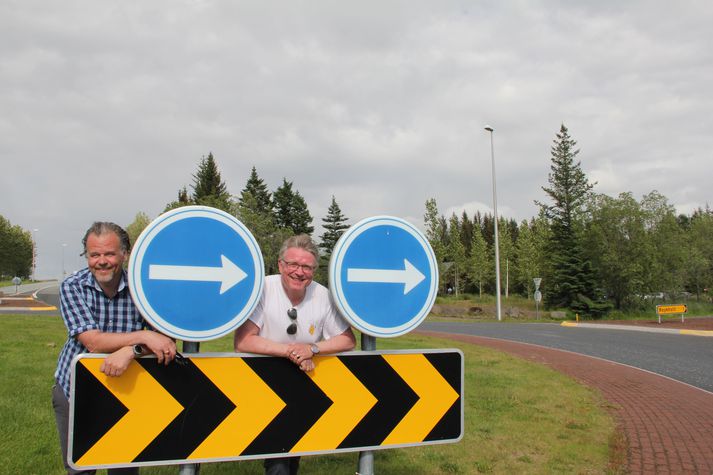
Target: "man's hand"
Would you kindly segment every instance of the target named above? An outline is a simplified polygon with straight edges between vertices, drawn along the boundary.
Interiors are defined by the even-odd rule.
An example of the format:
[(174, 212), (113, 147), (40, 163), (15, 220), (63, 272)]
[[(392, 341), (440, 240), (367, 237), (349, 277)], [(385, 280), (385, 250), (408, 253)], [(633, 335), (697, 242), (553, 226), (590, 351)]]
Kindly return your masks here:
[(142, 344), (157, 357), (158, 363), (167, 365), (175, 358), (176, 352), (176, 344), (171, 338), (153, 331), (145, 330), (143, 333), (143, 340)]
[(314, 370), (315, 366), (314, 361), (310, 358), (304, 360), (300, 362), (299, 366), (302, 371), (306, 372), (310, 372)]
[(301, 363), (306, 360), (311, 359), (313, 355), (309, 344), (296, 343), (288, 345), (285, 357), (289, 358), (292, 362), (301, 367)]
[(118, 350), (108, 355), (104, 360), (99, 370), (110, 377), (117, 377), (124, 373), (128, 367), (134, 356), (132, 347), (123, 347)]

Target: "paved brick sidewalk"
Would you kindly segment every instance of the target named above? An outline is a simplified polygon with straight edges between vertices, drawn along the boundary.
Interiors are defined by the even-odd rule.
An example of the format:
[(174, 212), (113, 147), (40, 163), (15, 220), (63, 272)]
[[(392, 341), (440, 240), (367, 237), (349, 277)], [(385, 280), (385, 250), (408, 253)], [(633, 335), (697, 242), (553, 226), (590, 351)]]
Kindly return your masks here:
[(569, 352), (528, 344), (482, 337), (431, 332), (421, 333), (488, 347), (507, 352), (525, 359), (547, 365), (580, 381), (600, 391), (605, 399), (613, 404), (613, 411), (627, 440), (628, 446), (627, 460), (629, 474), (713, 474), (713, 394), (670, 379), (631, 367)]

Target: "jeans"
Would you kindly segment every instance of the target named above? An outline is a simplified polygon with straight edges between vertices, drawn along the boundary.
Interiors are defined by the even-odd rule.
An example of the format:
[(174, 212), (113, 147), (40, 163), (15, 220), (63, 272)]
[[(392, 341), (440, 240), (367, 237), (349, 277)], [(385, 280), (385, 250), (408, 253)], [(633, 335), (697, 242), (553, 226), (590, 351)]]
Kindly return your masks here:
[[(91, 475), (96, 473), (96, 470), (82, 470), (78, 471), (71, 468), (68, 464), (67, 460), (68, 440), (69, 418), (69, 402), (61, 388), (55, 384), (52, 390), (52, 404), (54, 409), (58, 434), (62, 451), (63, 463), (68, 475)], [(138, 467), (131, 467), (129, 468), (114, 468), (108, 470), (108, 475), (138, 475), (139, 471)]]
[(265, 475), (296, 475), (298, 471), (300, 461), (300, 457), (286, 457), (284, 458), (279, 458), (265, 459), (264, 463)]

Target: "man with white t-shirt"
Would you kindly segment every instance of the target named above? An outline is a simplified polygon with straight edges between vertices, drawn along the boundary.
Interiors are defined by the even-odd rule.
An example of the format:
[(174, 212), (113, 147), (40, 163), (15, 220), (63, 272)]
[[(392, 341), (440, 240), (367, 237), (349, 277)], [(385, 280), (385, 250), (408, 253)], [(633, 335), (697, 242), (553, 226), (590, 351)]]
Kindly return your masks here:
[[(288, 239), (283, 243), (278, 260), (279, 274), (267, 277), (260, 302), (247, 321), (236, 330), (234, 340), (235, 351), (261, 354), (288, 358), (303, 371), (309, 372), (314, 369), (313, 356), (317, 354), (331, 354), (353, 349), (356, 341), (349, 324), (339, 313), (333, 304), (328, 289), (312, 280), (317, 266), (319, 254), (316, 246), (308, 235), (301, 234)], [(265, 475), (297, 474), (299, 457), (265, 459)]]

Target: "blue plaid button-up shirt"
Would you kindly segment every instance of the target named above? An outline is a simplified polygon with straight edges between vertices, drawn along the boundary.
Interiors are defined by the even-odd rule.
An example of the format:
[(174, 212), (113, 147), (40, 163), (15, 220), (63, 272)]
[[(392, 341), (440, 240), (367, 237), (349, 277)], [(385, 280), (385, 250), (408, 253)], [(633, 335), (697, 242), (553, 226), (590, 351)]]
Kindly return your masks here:
[(60, 307), (63, 320), (68, 330), (68, 338), (59, 355), (55, 378), (58, 383), (68, 398), (70, 393), (70, 366), (73, 358), (80, 353), (87, 353), (88, 349), (80, 343), (76, 336), (88, 330), (96, 330), (112, 333), (125, 333), (140, 330), (144, 327), (144, 322), (137, 310), (131, 298), (127, 283), (127, 275), (124, 270), (119, 286), (117, 294), (111, 299), (106, 296), (87, 267), (65, 279), (61, 285), (60, 292)]

